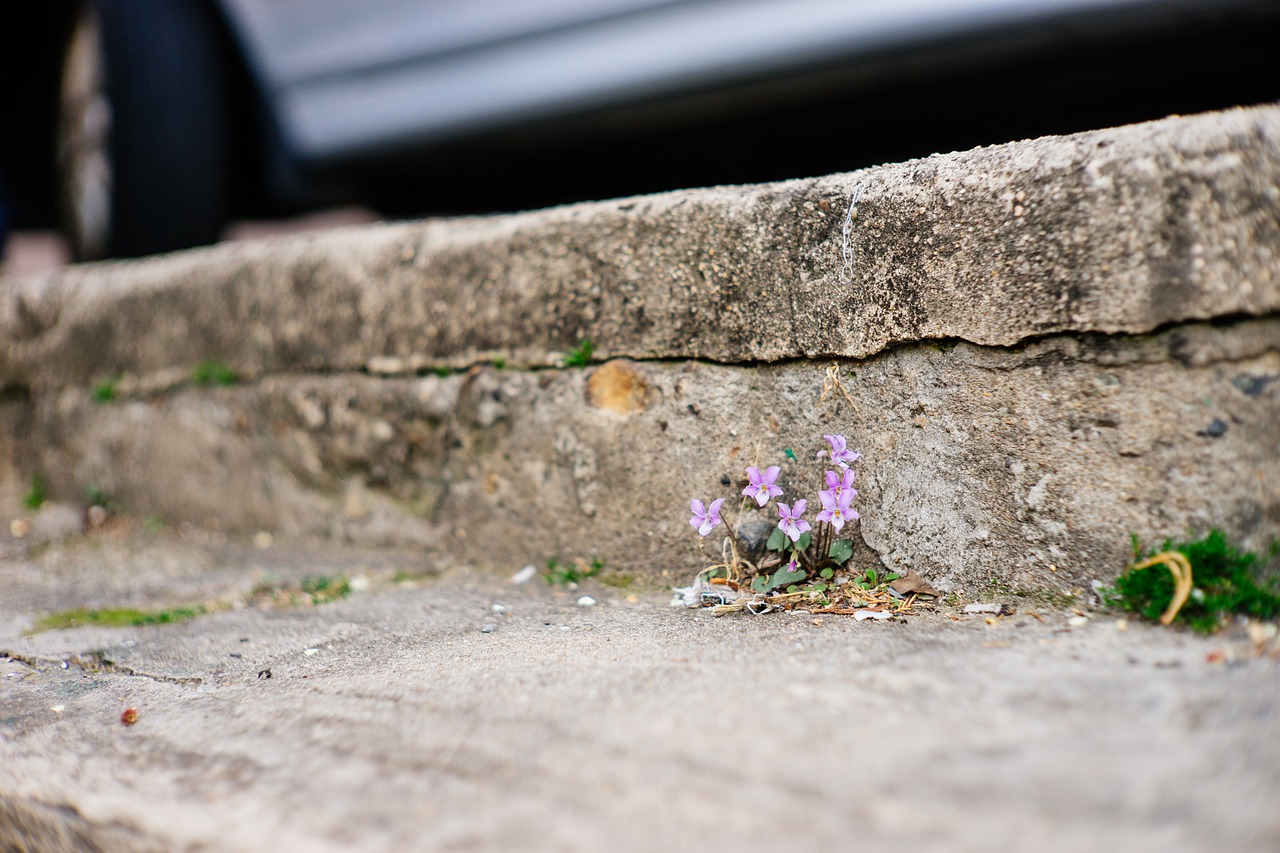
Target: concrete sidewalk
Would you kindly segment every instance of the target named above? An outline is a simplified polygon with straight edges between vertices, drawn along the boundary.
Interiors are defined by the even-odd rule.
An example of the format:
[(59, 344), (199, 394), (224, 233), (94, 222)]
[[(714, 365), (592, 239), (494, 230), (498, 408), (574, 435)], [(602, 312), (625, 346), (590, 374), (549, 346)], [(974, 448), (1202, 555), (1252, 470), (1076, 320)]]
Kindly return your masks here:
[[(783, 486), (814, 505), (822, 434), (842, 433), (862, 452), (859, 546), (886, 567), (918, 569), (942, 589), (977, 594), (990, 585), (1067, 595), (1113, 575), (1127, 560), (1131, 533), (1149, 542), (1218, 526), (1256, 552), (1280, 534), (1280, 107), (1270, 106), (1015, 143), (828, 177), (768, 185), (697, 190), (516, 215), (371, 227), (225, 246), (137, 262), (92, 265), (0, 284), (0, 515), (14, 516), (33, 476), (65, 503), (103, 493), (130, 512), (227, 532), (383, 546), (414, 544), (445, 558), (495, 566), (558, 555), (601, 558), (640, 573), (688, 567), (687, 501), (740, 493), (746, 464), (784, 465)], [(582, 367), (562, 364), (580, 338), (595, 345)]]
[[(795, 849), (824, 845), (897, 850), (1275, 850), (1279, 844), (1280, 667), (1238, 635), (1207, 639), (1101, 616), (1069, 624), (1070, 610), (1026, 609), (993, 625), (945, 607), (886, 624), (795, 614), (724, 617), (669, 607), (662, 591), (626, 592), (592, 582), (575, 592), (462, 570), (396, 581), (423, 568), (421, 554), (198, 547), (164, 534), (152, 540), (99, 537), (55, 544), (35, 559), (4, 558), (0, 692), (0, 850), (616, 850)], [(225, 610), (181, 624), (112, 629), (89, 627), (18, 636), (16, 630), (53, 606), (166, 605), (248, 593), (267, 575), (284, 582), (322, 574), (365, 578), (370, 586), (346, 600), (314, 607)], [(137, 709), (136, 725), (120, 724), (126, 708)], [(599, 600), (594, 608), (576, 606), (583, 592)]]
[[(800, 182), (682, 192), (509, 216), (394, 225), (270, 240), (0, 282), (0, 850), (509, 850), (793, 849), (1272, 850), (1280, 849), (1280, 649), (1237, 626), (1210, 640), (1092, 613), (1091, 580), (1111, 580), (1131, 558), (1131, 543), (1217, 528), (1257, 552), (1280, 532), (1280, 110), (1276, 105), (1016, 143)], [(823, 435), (840, 433), (860, 451), (854, 566), (914, 569), (959, 600), (1011, 603), (1018, 613), (989, 621), (938, 603), (880, 624), (794, 613), (716, 618), (667, 606), (669, 591), (708, 562), (694, 547), (688, 500), (740, 495), (746, 465), (780, 464), (787, 495), (815, 497)], [(608, 581), (573, 591), (507, 580), (518, 567), (552, 558), (603, 558)], [(194, 619), (139, 627), (70, 626), (76, 609), (132, 608)], [(109, 506), (104, 525), (86, 525), (90, 500)], [(351, 597), (311, 605), (346, 578)], [(778, 518), (748, 509), (742, 521), (771, 527)]]

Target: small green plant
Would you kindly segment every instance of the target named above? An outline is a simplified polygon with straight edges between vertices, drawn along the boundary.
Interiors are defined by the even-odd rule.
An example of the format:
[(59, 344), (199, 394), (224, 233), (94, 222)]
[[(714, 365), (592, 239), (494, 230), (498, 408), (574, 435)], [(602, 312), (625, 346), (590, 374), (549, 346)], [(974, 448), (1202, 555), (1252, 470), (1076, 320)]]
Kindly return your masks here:
[[(1190, 566), (1190, 593), (1183, 604), (1166, 620), (1184, 624), (1199, 632), (1212, 634), (1230, 615), (1239, 614), (1261, 619), (1272, 619), (1280, 616), (1280, 591), (1274, 583), (1262, 584), (1255, 574), (1259, 556), (1237, 550), (1220, 529), (1212, 529), (1203, 539), (1178, 543), (1166, 540), (1159, 550), (1144, 555), (1135, 535), (1134, 539), (1135, 557), (1154, 564), (1140, 569), (1132, 567), (1118, 577), (1113, 588), (1104, 592), (1104, 599), (1111, 605), (1156, 620), (1169, 611), (1178, 587), (1175, 571), (1155, 560), (1163, 554), (1179, 554)], [(1280, 542), (1270, 548), (1270, 557), (1280, 552)], [(1178, 565), (1178, 557), (1171, 560)]]
[(32, 475), (29, 488), (23, 499), (23, 503), (24, 507), (30, 510), (37, 510), (42, 506), (46, 499), (43, 477), (38, 473)]
[(109, 507), (110, 499), (102, 488), (102, 487), (96, 484), (91, 484), (86, 487), (85, 492), (86, 501), (91, 506)]
[(563, 365), (567, 367), (586, 367), (591, 361), (594, 349), (593, 343), (588, 338), (581, 338), (578, 343), (563, 359)]
[(432, 373), (437, 377), (442, 378), (447, 378), (452, 375), (453, 372), (451, 368), (445, 365), (441, 365), (432, 369)]
[(633, 586), (637, 580), (634, 574), (618, 572), (613, 572), (599, 577), (600, 582), (608, 586), (619, 589), (627, 589)]
[(118, 390), (119, 376), (114, 376), (102, 380), (93, 387), (90, 393), (91, 397), (95, 402), (103, 404), (113, 402), (118, 398)]
[(605, 567), (604, 561), (594, 558), (588, 563), (582, 560), (577, 560), (574, 565), (570, 566), (561, 565), (557, 558), (553, 557), (547, 560), (547, 572), (543, 575), (549, 585), (563, 585), (578, 584), (589, 578), (599, 575)]
[(507, 365), (507, 361), (505, 357), (498, 356), (500, 357), (495, 357), (492, 363), (494, 368), (495, 369), (500, 371), (505, 369)]
[(309, 576), (302, 579), (300, 586), (301, 591), (310, 596), (312, 603), (317, 604), (322, 604), (346, 598), (350, 593), (350, 582), (345, 576)]
[(211, 386), (227, 387), (238, 383), (239, 377), (230, 367), (221, 361), (207, 360), (199, 363), (192, 372), (192, 380), (195, 385), (204, 387)]
[(133, 608), (77, 609), (51, 614), (40, 619), (31, 630), (32, 633), (48, 630), (62, 630), (85, 626), (124, 627), (175, 623), (189, 620), (207, 612), (205, 607), (195, 606), (146, 611)]

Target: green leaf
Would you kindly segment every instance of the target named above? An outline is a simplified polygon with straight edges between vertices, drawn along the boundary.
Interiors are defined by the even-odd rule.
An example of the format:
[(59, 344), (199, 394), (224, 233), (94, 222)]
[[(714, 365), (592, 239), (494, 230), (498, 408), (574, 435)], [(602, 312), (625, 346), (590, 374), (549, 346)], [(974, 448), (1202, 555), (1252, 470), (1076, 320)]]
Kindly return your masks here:
[(894, 580), (900, 579), (900, 575), (894, 572), (889, 572), (883, 579), (885, 583), (890, 582)]
[(786, 593), (795, 593), (798, 591), (798, 587), (793, 584), (787, 587)]
[(816, 593), (820, 593), (824, 592), (828, 589), (828, 585), (825, 583), (815, 583), (810, 586), (809, 590)]
[(878, 577), (874, 568), (868, 568), (865, 574), (866, 582), (872, 586), (878, 585)]
[(812, 535), (808, 532), (804, 532), (796, 542), (795, 545), (795, 550), (802, 551), (806, 550), (812, 542)]
[(837, 565), (842, 565), (850, 559), (853, 553), (853, 546), (852, 539), (845, 538), (834, 541), (830, 548), (828, 556), (835, 561)]
[(758, 575), (753, 580), (751, 585), (753, 590), (757, 592), (766, 592), (768, 589), (768, 579), (763, 575)]
[(795, 460), (797, 459), (796, 455), (793, 450), (793, 449), (789, 447), (785, 449), (785, 456), (790, 459)]
[(786, 565), (778, 569), (769, 581), (768, 589), (774, 589), (806, 579), (807, 573), (803, 570), (789, 571)]
[(834, 577), (834, 570), (828, 567), (822, 570), (820, 574), (821, 578), (828, 580)]
[(767, 540), (766, 546), (768, 550), (777, 551), (782, 551), (787, 546), (788, 540), (785, 533), (779, 528), (775, 527)]

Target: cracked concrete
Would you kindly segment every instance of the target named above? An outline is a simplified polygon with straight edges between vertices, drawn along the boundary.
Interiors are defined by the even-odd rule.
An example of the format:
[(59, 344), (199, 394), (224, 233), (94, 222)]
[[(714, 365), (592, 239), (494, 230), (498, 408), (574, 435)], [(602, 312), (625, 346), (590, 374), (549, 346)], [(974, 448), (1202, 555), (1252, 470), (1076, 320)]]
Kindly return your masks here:
[[(500, 217), (410, 223), (245, 244), (6, 281), (0, 295), (0, 508), (12, 518), (25, 483), (39, 473), (54, 498), (74, 503), (92, 486), (134, 513), (231, 532), (422, 548), (436, 558), (507, 567), (558, 557), (594, 557), (649, 575), (698, 565), (684, 511), (690, 497), (734, 496), (746, 464), (785, 464), (787, 486), (811, 494), (821, 472), (812, 461), (823, 433), (843, 432), (861, 450), (859, 560), (920, 569), (940, 588), (972, 591), (991, 584), (1070, 595), (1125, 564), (1131, 532), (1149, 542), (1218, 526), (1255, 551), (1280, 534), (1280, 237), (1280, 107), (1269, 106), (1004, 145), (811, 180), (683, 192)], [(209, 359), (228, 364), (244, 381), (231, 389), (193, 386), (192, 367)], [(553, 366), (583, 336), (596, 344), (597, 361), (584, 369)], [(860, 199), (849, 230), (852, 278), (842, 281), (842, 225), (852, 192)], [(110, 379), (116, 402), (96, 402), (92, 385)], [(844, 390), (828, 385), (833, 364)]]
[[(919, 608), (902, 622), (868, 623), (798, 614), (725, 617), (667, 607), (668, 592), (587, 584), (575, 591), (461, 570), (425, 574), (420, 552), (197, 545), (171, 531), (145, 535), (116, 530), (55, 542), (39, 554), (0, 556), (0, 625), (0, 687), (0, 849), (115, 850), (691, 849), (726, 846), (748, 851), (855, 842), (880, 849), (944, 850), (989, 848), (1270, 851), (1280, 842), (1274, 792), (1280, 782), (1280, 716), (1276, 712), (1279, 647), (1260, 651), (1237, 630), (1213, 639), (1017, 600), (1015, 615), (988, 621), (953, 608)], [(144, 576), (171, 573), (178, 594), (252, 588), (264, 574), (343, 574), (368, 580), (367, 591), (319, 607), (226, 609), (185, 623), (125, 628), (81, 627), (19, 636), (44, 607), (162, 606), (172, 599), (122, 584), (121, 566)], [(52, 598), (43, 578), (64, 572), (85, 581)], [(184, 560), (202, 564), (214, 583), (187, 574)], [(588, 609), (574, 603), (585, 591), (600, 603)], [(114, 667), (61, 665), (107, 658)], [(134, 726), (119, 721), (127, 707), (138, 712)]]

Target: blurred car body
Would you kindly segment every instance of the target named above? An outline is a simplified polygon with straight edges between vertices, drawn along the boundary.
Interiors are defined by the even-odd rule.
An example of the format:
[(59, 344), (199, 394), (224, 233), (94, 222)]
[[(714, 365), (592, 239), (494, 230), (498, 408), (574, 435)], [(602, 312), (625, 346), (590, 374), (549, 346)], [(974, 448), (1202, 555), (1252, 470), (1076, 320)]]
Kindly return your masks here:
[(80, 258), (146, 254), (215, 240), (228, 218), (360, 201), (395, 214), (488, 211), (689, 186), (814, 175), (953, 149), (1280, 98), (1280, 4), (1255, 0), (517, 0), (55, 0), (34, 13), (26, 3), (0, 12), (0, 31), (23, 32), (42, 54), (26, 73), (31, 82), (21, 114), (40, 122), (2, 145), (0, 167), (11, 175), (19, 221), (51, 218), (57, 205)]

